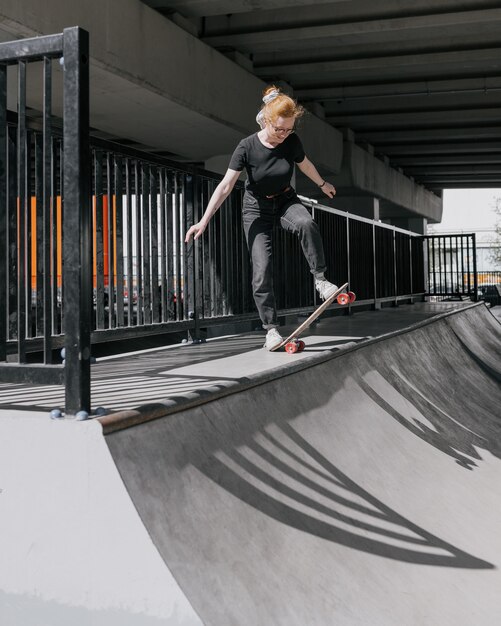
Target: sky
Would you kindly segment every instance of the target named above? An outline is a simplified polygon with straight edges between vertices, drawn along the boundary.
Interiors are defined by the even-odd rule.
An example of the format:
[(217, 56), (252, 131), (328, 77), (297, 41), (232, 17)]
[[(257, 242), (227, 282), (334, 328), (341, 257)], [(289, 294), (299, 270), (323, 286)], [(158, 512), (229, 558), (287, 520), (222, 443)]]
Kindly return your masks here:
[(455, 231), (473, 232), (492, 231), (495, 227), (496, 222), (501, 222), (501, 218), (494, 213), (493, 206), (496, 197), (501, 198), (501, 189), (445, 189), (443, 199), (443, 217), (442, 222), (432, 226), (435, 233)]

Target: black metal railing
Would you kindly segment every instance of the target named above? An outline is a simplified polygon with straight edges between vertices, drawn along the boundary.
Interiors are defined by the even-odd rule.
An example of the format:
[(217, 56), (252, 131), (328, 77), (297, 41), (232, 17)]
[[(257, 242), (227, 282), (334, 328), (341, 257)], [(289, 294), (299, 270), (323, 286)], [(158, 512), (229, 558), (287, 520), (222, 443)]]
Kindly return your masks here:
[(501, 271), (485, 270), (477, 270), (478, 281), (478, 285), (493, 284), (501, 284)]
[(466, 298), (477, 302), (478, 296), (478, 280), (476, 254), (476, 235), (471, 234), (432, 235), (424, 237), (427, 244), (427, 251), (428, 283), (425, 295), (438, 299), (461, 299)]
[[(66, 408), (70, 413), (90, 409), (90, 357), (91, 275), (90, 250), (91, 217), (89, 209), (89, 58), (88, 33), (78, 28), (68, 28), (60, 34), (0, 44), (0, 246), (5, 255), (0, 267), (0, 380), (16, 382), (64, 383)], [(53, 363), (53, 336), (64, 331), (65, 365)], [(29, 343), (34, 337), (42, 340), (42, 363), (29, 362)], [(31, 100), (42, 106), (38, 122), (38, 134), (29, 128), (33, 106)], [(7, 110), (7, 94), (17, 93), (15, 126), (10, 125), (12, 117)], [(54, 128), (54, 110), (63, 119), (58, 139)], [(62, 91), (53, 88), (55, 73), (62, 74)], [(40, 79), (42, 92), (32, 93)]]
[[(0, 381), (66, 384), (66, 412), (90, 411), (90, 368), (92, 343), (184, 330), (196, 337), (209, 325), (258, 320), (251, 292), (251, 269), (241, 221), (242, 186), (239, 182), (210, 223), (201, 240), (186, 246), (183, 238), (189, 226), (200, 218), (221, 176), (110, 142), (88, 137), (88, 49), (87, 34), (76, 27), (58, 35), (0, 45), (0, 244), (4, 244), (4, 261), (0, 266)], [(374, 306), (422, 296), (425, 290), (425, 258), (422, 236), (304, 200), (320, 227), (326, 251), (328, 278), (339, 284), (348, 280), (358, 299), (352, 306)], [(280, 315), (309, 311), (317, 304), (312, 278), (296, 237), (279, 230), (274, 234), (276, 295)], [(43, 118), (32, 112), (26, 98), (26, 63), (34, 63), (42, 73)], [(17, 65), (17, 112), (6, 111), (7, 65)], [(52, 75), (63, 71), (63, 93), (54, 93)], [(63, 111), (63, 120), (53, 114), (54, 110)], [(58, 358), (64, 347), (64, 365)]]

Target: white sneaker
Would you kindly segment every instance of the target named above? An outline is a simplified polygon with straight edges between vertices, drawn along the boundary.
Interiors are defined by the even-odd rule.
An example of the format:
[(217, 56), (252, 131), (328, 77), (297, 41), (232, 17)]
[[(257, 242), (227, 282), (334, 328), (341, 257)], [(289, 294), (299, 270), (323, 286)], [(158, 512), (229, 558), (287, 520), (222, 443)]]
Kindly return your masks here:
[(315, 278), (315, 287), (321, 299), (324, 300), (328, 299), (333, 293), (338, 290), (338, 286), (329, 282), (329, 281), (324, 278)]
[(276, 328), (271, 328), (267, 333), (264, 348), (268, 350), (272, 350), (278, 346), (284, 340)]

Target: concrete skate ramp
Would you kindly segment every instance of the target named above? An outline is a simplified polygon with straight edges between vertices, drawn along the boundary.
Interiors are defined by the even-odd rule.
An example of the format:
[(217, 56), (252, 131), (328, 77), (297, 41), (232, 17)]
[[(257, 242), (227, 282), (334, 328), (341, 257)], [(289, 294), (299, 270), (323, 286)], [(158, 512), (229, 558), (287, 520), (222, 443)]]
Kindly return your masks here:
[(397, 333), (307, 363), (302, 371), (282, 371), (280, 377), (238, 391), (123, 430), (116, 420), (103, 421), (107, 442), (134, 504), (162, 557), (205, 625), (342, 625), (385, 626), (499, 624), (501, 613), (501, 497), (501, 326), (482, 304), (439, 317)]

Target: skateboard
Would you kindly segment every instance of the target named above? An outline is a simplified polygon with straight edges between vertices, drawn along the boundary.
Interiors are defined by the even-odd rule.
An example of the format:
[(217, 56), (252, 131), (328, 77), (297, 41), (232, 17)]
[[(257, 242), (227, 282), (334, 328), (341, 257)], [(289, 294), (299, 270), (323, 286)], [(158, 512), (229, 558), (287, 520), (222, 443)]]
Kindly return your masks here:
[(277, 346), (270, 351), (277, 351), (283, 347), (287, 353), (292, 354), (303, 351), (305, 347), (305, 342), (297, 338), (309, 327), (335, 300), (342, 306), (346, 305), (355, 301), (356, 297), (355, 293), (351, 291), (345, 292), (348, 282), (340, 287), (328, 298), (319, 306), (315, 309), (311, 315), (297, 328)]

